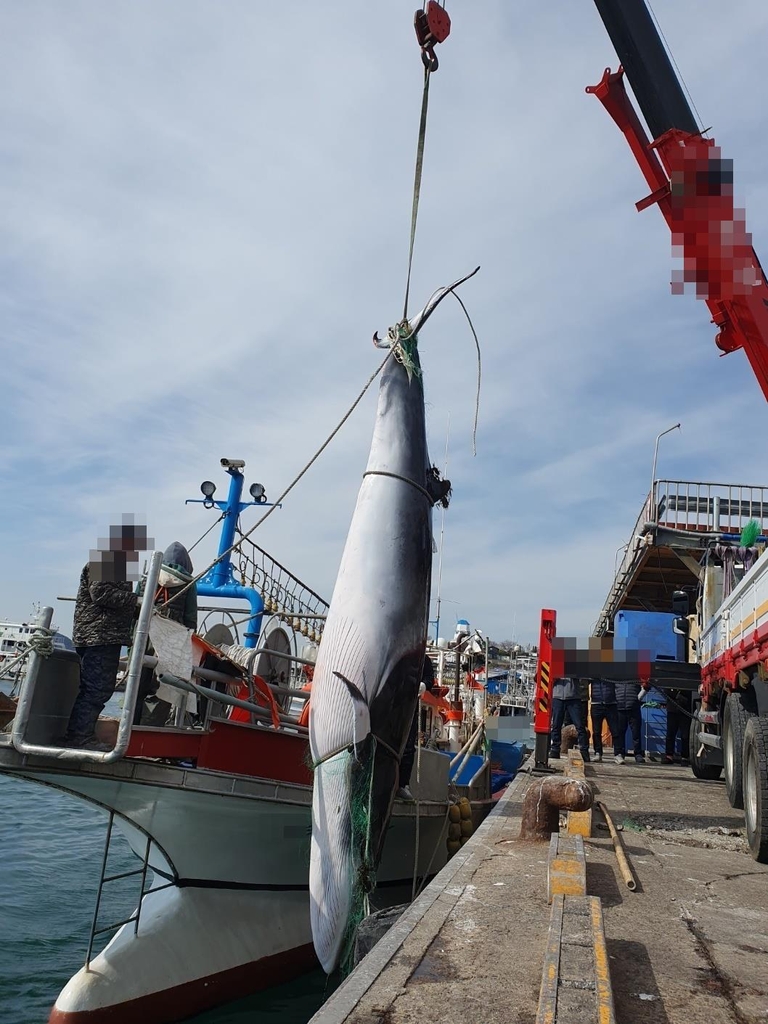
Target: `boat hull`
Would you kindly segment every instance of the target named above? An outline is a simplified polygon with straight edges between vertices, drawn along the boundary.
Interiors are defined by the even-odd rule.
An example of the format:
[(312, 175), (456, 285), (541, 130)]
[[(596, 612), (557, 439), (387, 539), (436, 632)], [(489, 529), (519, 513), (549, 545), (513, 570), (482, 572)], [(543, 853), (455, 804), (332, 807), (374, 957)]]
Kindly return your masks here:
[[(131, 759), (106, 766), (65, 767), (59, 763), (22, 757), (0, 745), (0, 770), (22, 779), (50, 786), (114, 813), (114, 822), (138, 857), (144, 859), (149, 839), (151, 888), (143, 897), (137, 934), (133, 922), (122, 926), (104, 949), (72, 977), (59, 996), (50, 1018), (52, 1024), (97, 1024), (141, 1020), (143, 1024), (163, 1024), (294, 978), (316, 965), (311, 939), (308, 877), (311, 822), (311, 787)], [(415, 860), (417, 825), (415, 804), (396, 803), (377, 880), (382, 905), (387, 902), (388, 888), (408, 884), (395, 903), (409, 898)], [(447, 862), (445, 797), (419, 802), (417, 874), (433, 876)], [(433, 765), (422, 765), (423, 792), (447, 793), (446, 759), (436, 755)], [(111, 920), (106, 889), (99, 923)]]
[(50, 1024), (129, 1024), (166, 1024), (289, 980), (313, 968), (316, 964), (310, 933), (307, 892), (217, 890), (174, 886), (144, 896), (138, 936), (134, 934), (132, 924), (123, 926), (106, 948), (72, 977), (58, 997), (49, 1019)]

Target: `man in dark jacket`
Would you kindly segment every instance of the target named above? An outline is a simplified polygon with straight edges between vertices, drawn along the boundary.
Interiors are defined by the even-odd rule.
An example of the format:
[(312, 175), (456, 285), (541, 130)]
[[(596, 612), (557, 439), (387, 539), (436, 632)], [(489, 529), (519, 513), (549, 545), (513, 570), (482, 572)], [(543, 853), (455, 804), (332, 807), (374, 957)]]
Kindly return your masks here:
[(596, 762), (602, 762), (603, 756), (602, 731), (604, 722), (607, 722), (613, 740), (615, 760), (619, 764), (624, 763), (624, 758), (621, 754), (617, 739), (618, 730), (615, 685), (612, 681), (601, 678), (593, 678), (591, 682), (591, 711), (592, 739)]
[(626, 744), (626, 734), (628, 726), (631, 731), (634, 758), (637, 763), (644, 763), (645, 759), (642, 742), (642, 724), (640, 696), (642, 690), (640, 682), (627, 681), (615, 683), (615, 691), (616, 697), (618, 733), (615, 739), (615, 744), (618, 748), (618, 753), (623, 757), (627, 757)]
[(138, 551), (147, 549), (146, 529), (132, 524), (110, 527), (110, 539), (100, 542), (99, 548), (91, 552), (90, 559), (81, 573), (74, 614), (73, 640), (81, 662), (80, 688), (72, 709), (64, 742), (68, 746), (84, 749), (109, 750), (109, 746), (99, 741), (95, 734), (96, 720), (114, 691), (121, 648), (131, 642), (134, 617), (139, 602), (130, 582), (133, 564), (138, 561)]
[(552, 711), (550, 737), (550, 758), (556, 759), (561, 757), (561, 743), (563, 722), (567, 710), (572, 723), (577, 727), (579, 749), (585, 762), (590, 760), (589, 751), (589, 741), (582, 713), (579, 685), (575, 679), (568, 677), (554, 679), (552, 690)]

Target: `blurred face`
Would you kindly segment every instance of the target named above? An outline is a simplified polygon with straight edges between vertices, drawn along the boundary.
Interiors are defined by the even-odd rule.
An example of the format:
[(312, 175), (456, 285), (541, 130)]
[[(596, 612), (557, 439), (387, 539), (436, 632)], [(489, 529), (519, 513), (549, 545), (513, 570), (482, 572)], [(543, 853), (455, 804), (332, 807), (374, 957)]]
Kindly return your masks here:
[(97, 547), (91, 550), (89, 556), (89, 572), (92, 582), (135, 582), (139, 577), (139, 553), (153, 549), (154, 541), (147, 536), (147, 529), (144, 524), (133, 522), (133, 516), (125, 515), (120, 525), (110, 525), (107, 537), (98, 538)]

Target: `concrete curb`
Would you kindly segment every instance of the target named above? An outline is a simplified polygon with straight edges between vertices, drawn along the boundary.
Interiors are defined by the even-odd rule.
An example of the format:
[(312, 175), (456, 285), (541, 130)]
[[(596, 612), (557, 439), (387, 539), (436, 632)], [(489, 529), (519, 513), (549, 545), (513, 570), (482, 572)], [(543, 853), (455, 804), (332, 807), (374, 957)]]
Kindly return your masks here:
[[(522, 793), (532, 778), (526, 769), (533, 763), (530, 755), (523, 763), (517, 775), (497, 804), (466, 844), (459, 850), (341, 985), (311, 1019), (307, 1024), (342, 1024), (355, 1009), (363, 997), (390, 964), (405, 942), (424, 921), (430, 910), (430, 923), (423, 938), (425, 949), (438, 932), (463, 893), (464, 887), (486, 855), (487, 849), (485, 841), (504, 825), (508, 805), (522, 800)], [(403, 984), (415, 968), (409, 966)]]

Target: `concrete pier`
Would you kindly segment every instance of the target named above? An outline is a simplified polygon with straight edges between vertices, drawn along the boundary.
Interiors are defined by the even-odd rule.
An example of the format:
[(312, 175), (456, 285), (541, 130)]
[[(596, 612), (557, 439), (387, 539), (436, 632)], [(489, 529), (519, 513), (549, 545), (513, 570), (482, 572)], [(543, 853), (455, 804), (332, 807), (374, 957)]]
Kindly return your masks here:
[[(600, 898), (615, 1018), (621, 1024), (765, 1024), (768, 1020), (768, 868), (751, 860), (743, 836), (743, 816), (728, 806), (723, 784), (696, 780), (687, 768), (649, 763), (585, 765), (585, 775), (620, 829), (638, 888), (631, 893), (619, 872), (612, 842), (599, 810), (594, 810), (591, 836), (584, 837), (587, 897)], [(545, 1016), (543, 974), (552, 949), (552, 911), (547, 894), (549, 843), (520, 840), (520, 807), (531, 777), (522, 772), (481, 827), (319, 1011), (310, 1024), (422, 1024), (447, 1021), (462, 1024), (531, 1024), (544, 1018), (558, 1024), (575, 1019), (566, 1013)], [(566, 980), (575, 989), (588, 989), (590, 981)], [(581, 1013), (581, 1024), (590, 1024), (590, 1015)]]

